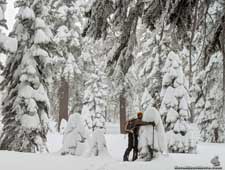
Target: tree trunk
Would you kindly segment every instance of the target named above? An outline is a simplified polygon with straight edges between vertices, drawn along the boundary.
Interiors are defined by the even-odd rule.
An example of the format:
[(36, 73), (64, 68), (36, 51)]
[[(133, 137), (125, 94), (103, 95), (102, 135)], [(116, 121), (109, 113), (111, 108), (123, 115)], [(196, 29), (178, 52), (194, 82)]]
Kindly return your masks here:
[(62, 118), (63, 119), (68, 120), (68, 110), (69, 94), (69, 85), (65, 78), (63, 77), (61, 77), (61, 85), (58, 92), (59, 96), (59, 118), (58, 127), (58, 131), (60, 131), (60, 126)]
[[(190, 43), (189, 46), (190, 46), (189, 49), (190, 47), (189, 52), (189, 89), (191, 88), (193, 79), (193, 75), (192, 71), (193, 73), (192, 66), (192, 46), (193, 40), (195, 36), (195, 32), (197, 24), (198, 8), (199, 0), (197, 0), (197, 2), (195, 6), (195, 10), (194, 19), (193, 25), (191, 33)], [(190, 119), (189, 119), (192, 124), (194, 120), (194, 106), (192, 105), (190, 105)]]
[(125, 129), (124, 125), (125, 127), (126, 117), (126, 101), (125, 94), (125, 90), (124, 87), (120, 95), (120, 100), (119, 98), (120, 102), (120, 130), (121, 134), (125, 134)]

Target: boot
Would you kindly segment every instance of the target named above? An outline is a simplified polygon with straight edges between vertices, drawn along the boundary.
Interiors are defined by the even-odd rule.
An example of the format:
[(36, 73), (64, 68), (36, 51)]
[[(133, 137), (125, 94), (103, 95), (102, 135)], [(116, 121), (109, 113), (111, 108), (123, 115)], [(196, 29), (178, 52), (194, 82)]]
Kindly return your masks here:
[(125, 153), (123, 157), (123, 161), (130, 161), (128, 159), (128, 155)]
[(124, 154), (123, 159), (123, 161), (130, 161), (128, 160), (129, 154), (129, 149), (127, 149)]
[(138, 152), (134, 151), (133, 154), (133, 156), (132, 161), (133, 161), (137, 160), (138, 156)]

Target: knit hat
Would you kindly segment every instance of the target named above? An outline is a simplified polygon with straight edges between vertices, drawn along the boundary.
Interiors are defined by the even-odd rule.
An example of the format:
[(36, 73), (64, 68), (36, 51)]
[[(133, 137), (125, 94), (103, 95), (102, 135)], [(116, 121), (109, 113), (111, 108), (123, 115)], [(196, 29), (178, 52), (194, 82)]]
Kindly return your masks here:
[(137, 112), (137, 116), (142, 115), (143, 117), (143, 112)]

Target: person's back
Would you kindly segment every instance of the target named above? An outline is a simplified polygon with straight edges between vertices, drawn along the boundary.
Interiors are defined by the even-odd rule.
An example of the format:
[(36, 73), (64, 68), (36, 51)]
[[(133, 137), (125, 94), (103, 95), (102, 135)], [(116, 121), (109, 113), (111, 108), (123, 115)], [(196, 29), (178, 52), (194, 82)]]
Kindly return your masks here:
[[(136, 119), (131, 119), (127, 121), (125, 125), (125, 132), (128, 133), (128, 146), (125, 152), (123, 157), (123, 161), (128, 161), (128, 158), (130, 153), (133, 148), (134, 150), (135, 145), (134, 142), (135, 144), (135, 139), (136, 139), (134, 135), (135, 135), (134, 132), (136, 133), (135, 130), (136, 132), (135, 127), (135, 123)], [(134, 152), (132, 161), (133, 160), (136, 158), (134, 158), (135, 150)]]
[(128, 120), (125, 125), (125, 132), (128, 133), (133, 133), (133, 131), (135, 128), (135, 121), (138, 120), (134, 118), (129, 120)]

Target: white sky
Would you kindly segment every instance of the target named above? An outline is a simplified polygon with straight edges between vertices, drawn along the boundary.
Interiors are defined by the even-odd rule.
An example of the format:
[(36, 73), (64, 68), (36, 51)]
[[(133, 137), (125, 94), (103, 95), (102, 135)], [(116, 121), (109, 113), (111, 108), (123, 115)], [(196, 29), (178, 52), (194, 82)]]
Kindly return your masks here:
[(18, 9), (15, 9), (14, 6), (14, 0), (8, 0), (7, 3), (8, 3), (7, 5), (6, 14), (5, 12), (5, 17), (7, 21), (8, 28), (10, 28), (5, 32), (9, 33), (7, 32), (11, 32), (12, 29), (15, 22), (15, 17), (17, 13)]
[[(9, 29), (7, 30), (1, 27), (1, 29), (0, 27), (1, 31), (7, 34), (10, 32), (11, 32), (12, 29), (15, 22), (15, 17), (17, 13), (18, 9), (15, 9), (14, 6), (14, 1), (16, 0), (7, 0), (7, 8), (5, 13), (5, 17), (7, 21), (7, 25)], [(6, 56), (5, 55), (1, 53), (0, 56), (0, 62), (4, 63), (6, 59)], [(1, 78), (0, 76), (0, 80), (1, 82)]]

